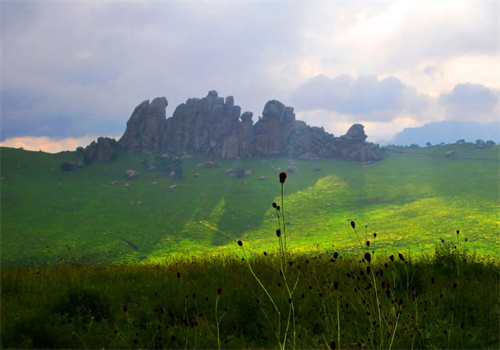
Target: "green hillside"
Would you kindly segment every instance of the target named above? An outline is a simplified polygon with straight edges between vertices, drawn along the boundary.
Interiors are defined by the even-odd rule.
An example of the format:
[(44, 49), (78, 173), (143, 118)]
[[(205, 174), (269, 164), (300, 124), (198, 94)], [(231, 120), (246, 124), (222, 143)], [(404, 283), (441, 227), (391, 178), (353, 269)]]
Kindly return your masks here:
[[(250, 250), (257, 253), (276, 248), (275, 234), (276, 220), (271, 204), (281, 196), (277, 174), (293, 164), (299, 171), (289, 175), (285, 187), (285, 211), (290, 248), (298, 250), (334, 249), (345, 252), (360, 246), (349, 225), (349, 220), (355, 220), (363, 236), (366, 232), (377, 252), (400, 250), (414, 254), (432, 251), (443, 240), (463, 245), (482, 254), (496, 256), (499, 248), (499, 146), (479, 150), (467, 144), (409, 150), (426, 156), (400, 153), (401, 149), (388, 150), (384, 160), (373, 164), (354, 163), (340, 160), (294, 161), (287, 159), (220, 160), (199, 158), (182, 161), (185, 179), (179, 180), (164, 176), (157, 170), (149, 170), (143, 166), (144, 160), (154, 164), (153, 156), (121, 153), (115, 162), (98, 163), (68, 172), (61, 171), (61, 162), (74, 160), (74, 152), (51, 154), (6, 148), (1, 148), (1, 266), (23, 265), (35, 262), (73, 261), (99, 263), (132, 261), (157, 262), (173, 256), (209, 253), (241, 254), (235, 240), (242, 239)], [(236, 167), (251, 170), (252, 175), (240, 179), (227, 174), (224, 170)], [(140, 173), (137, 179), (127, 180), (124, 175), (126, 169), (136, 169)], [(207, 169), (197, 165), (207, 159), (219, 163), (216, 169)], [(455, 152), (449, 157), (442, 157), (449, 150)]]

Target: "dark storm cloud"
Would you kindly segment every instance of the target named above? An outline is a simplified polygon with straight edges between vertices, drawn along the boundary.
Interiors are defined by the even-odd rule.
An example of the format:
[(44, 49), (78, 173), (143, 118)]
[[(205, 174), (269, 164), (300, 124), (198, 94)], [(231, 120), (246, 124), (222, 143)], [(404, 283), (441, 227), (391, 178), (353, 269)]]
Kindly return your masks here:
[(342, 75), (331, 79), (323, 75), (311, 79), (293, 92), (291, 98), (298, 111), (305, 110), (315, 110), (320, 109), (332, 111), (351, 116), (355, 120), (389, 121), (399, 116), (403, 113), (417, 113), (428, 107), (428, 97), (419, 94), (412, 88), (407, 86), (394, 76), (379, 80), (374, 76), (361, 76), (355, 79), (347, 75)]
[[(32, 8), (13, 2), (4, 7), (2, 15), (3, 75), (2, 91), (4, 99), (2, 138), (18, 135), (24, 127), (26, 135), (38, 134), (37, 127), (45, 123), (48, 115), (58, 115), (74, 127), (52, 127), (62, 132), (59, 136), (77, 136), (73, 134), (102, 133), (97, 128), (104, 115), (111, 125), (118, 125), (113, 134), (120, 133), (135, 106), (144, 100), (165, 95), (169, 101), (168, 116), (176, 106), (191, 97), (204, 97), (209, 90), (216, 89), (221, 96), (234, 95), (236, 104), (259, 115), (266, 101), (278, 97), (272, 84), (268, 84), (270, 64), (287, 55), (293, 55), (299, 48), (293, 45), (300, 26), (292, 24), (301, 16), (299, 12), (283, 16), (283, 7), (272, 4), (240, 3), (66, 3), (62, 2), (38, 4)], [(23, 91), (28, 96), (35, 93), (43, 98), (22, 107), (25, 96), (8, 94), (7, 90)], [(26, 9), (30, 20), (25, 27), (18, 24), (26, 21), (24, 15)], [(8, 105), (17, 104), (19, 108), (13, 109)]]
[(472, 120), (482, 122), (486, 122), (498, 120), (498, 95), (499, 91), (491, 89), (479, 84), (464, 83), (462, 84), (457, 84), (451, 92), (440, 95), (439, 100), (440, 105), (444, 108), (448, 119), (452, 119), (462, 121)]
[[(267, 100), (276, 99), (299, 110), (321, 109), (335, 111), (355, 120), (389, 121), (403, 113), (418, 116), (429, 114), (435, 101), (412, 87), (412, 80), (399, 81), (397, 72), (416, 72), (441, 80), (443, 60), (466, 54), (497, 55), (497, 20), (493, 13), (499, 6), (471, 6), (470, 21), (464, 21), (464, 11), (450, 5), (439, 15), (427, 20), (428, 10), (407, 3), (267, 2), (39, 2), (2, 1), (1, 5), (2, 79), (2, 137), (39, 134), (76, 137), (87, 134), (104, 135), (120, 135), (133, 109), (144, 100), (164, 95), (168, 98), (167, 116), (171, 115), (175, 107), (192, 97), (204, 97), (209, 90), (217, 90), (220, 96), (234, 95), (236, 105), (259, 116)], [(387, 30), (383, 25), (401, 18), (404, 25)], [(413, 16), (415, 8), (421, 12)]]

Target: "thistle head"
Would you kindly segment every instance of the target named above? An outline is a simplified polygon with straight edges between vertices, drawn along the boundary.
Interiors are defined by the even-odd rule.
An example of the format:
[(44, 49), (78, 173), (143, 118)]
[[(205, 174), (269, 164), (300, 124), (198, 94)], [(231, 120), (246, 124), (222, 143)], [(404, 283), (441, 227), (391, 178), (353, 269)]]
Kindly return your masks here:
[(279, 179), (280, 183), (284, 184), (287, 177), (287, 174), (285, 172), (281, 172), (279, 175)]

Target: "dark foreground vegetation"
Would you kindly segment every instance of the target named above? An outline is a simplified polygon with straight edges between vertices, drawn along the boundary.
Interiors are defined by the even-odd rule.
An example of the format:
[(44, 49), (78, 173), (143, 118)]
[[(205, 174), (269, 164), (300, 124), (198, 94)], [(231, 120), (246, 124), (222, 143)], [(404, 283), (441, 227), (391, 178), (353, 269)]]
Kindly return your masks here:
[[(442, 244), (433, 256), (425, 256), (415, 259), (396, 252), (391, 256), (378, 256), (370, 251), (370, 261), (361, 258), (364, 254), (347, 256), (333, 252), (319, 254), (288, 256), (286, 273), (288, 287), (280, 271), (281, 255), (267, 253), (245, 260), (240, 258), (223, 256), (192, 260), (180, 260), (161, 265), (128, 265), (101, 267), (75, 266), (16, 268), (2, 270), (1, 283), (2, 287), (1, 348), (215, 348), (374, 348), (455, 348), (499, 348), (499, 268), (497, 263)], [(295, 286), (291, 301), (287, 288)], [(248, 261), (258, 280), (249, 271)]]

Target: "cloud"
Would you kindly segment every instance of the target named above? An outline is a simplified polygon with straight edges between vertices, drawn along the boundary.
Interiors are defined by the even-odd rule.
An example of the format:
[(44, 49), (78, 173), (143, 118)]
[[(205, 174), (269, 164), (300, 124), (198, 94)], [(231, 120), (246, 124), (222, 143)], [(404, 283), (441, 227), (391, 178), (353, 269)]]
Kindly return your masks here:
[(24, 150), (41, 151), (51, 153), (56, 153), (64, 151), (73, 151), (78, 147), (85, 147), (98, 138), (98, 137), (87, 136), (79, 138), (53, 138), (43, 136), (45, 137), (17, 137), (9, 138), (1, 142), (0, 143), (0, 147), (23, 148)]
[(407, 86), (395, 77), (389, 77), (379, 80), (374, 76), (360, 76), (356, 79), (344, 74), (330, 79), (322, 75), (313, 78), (293, 91), (290, 98), (295, 105), (298, 111), (322, 109), (348, 115), (353, 122), (360, 119), (387, 122), (407, 113), (417, 114), (429, 107), (430, 99), (422, 94), (418, 94), (414, 88)]
[(499, 90), (491, 89), (479, 84), (463, 83), (455, 86), (451, 92), (441, 94), (439, 98), (440, 105), (444, 108), (447, 119), (462, 121), (469, 121), (488, 122), (498, 120), (498, 108)]
[(268, 100), (277, 99), (304, 112), (318, 108), (347, 115), (349, 119), (393, 123), (403, 115), (430, 121), (451, 117), (450, 106), (444, 115), (434, 97), (450, 92), (458, 83), (480, 84), (491, 89), (499, 87), (498, 76), (490, 72), (498, 70), (498, 3), (446, 2), (439, 1), (411, 2), (172, 2), (1, 2), (2, 82), (2, 125), (1, 138), (30, 135), (66, 137), (81, 137), (87, 134), (120, 134), (133, 109), (143, 100), (165, 95), (168, 99), (167, 116), (171, 115), (175, 107), (192, 97), (204, 97), (209, 90), (217, 90), (220, 96), (232, 95), (243, 110), (259, 114)]

